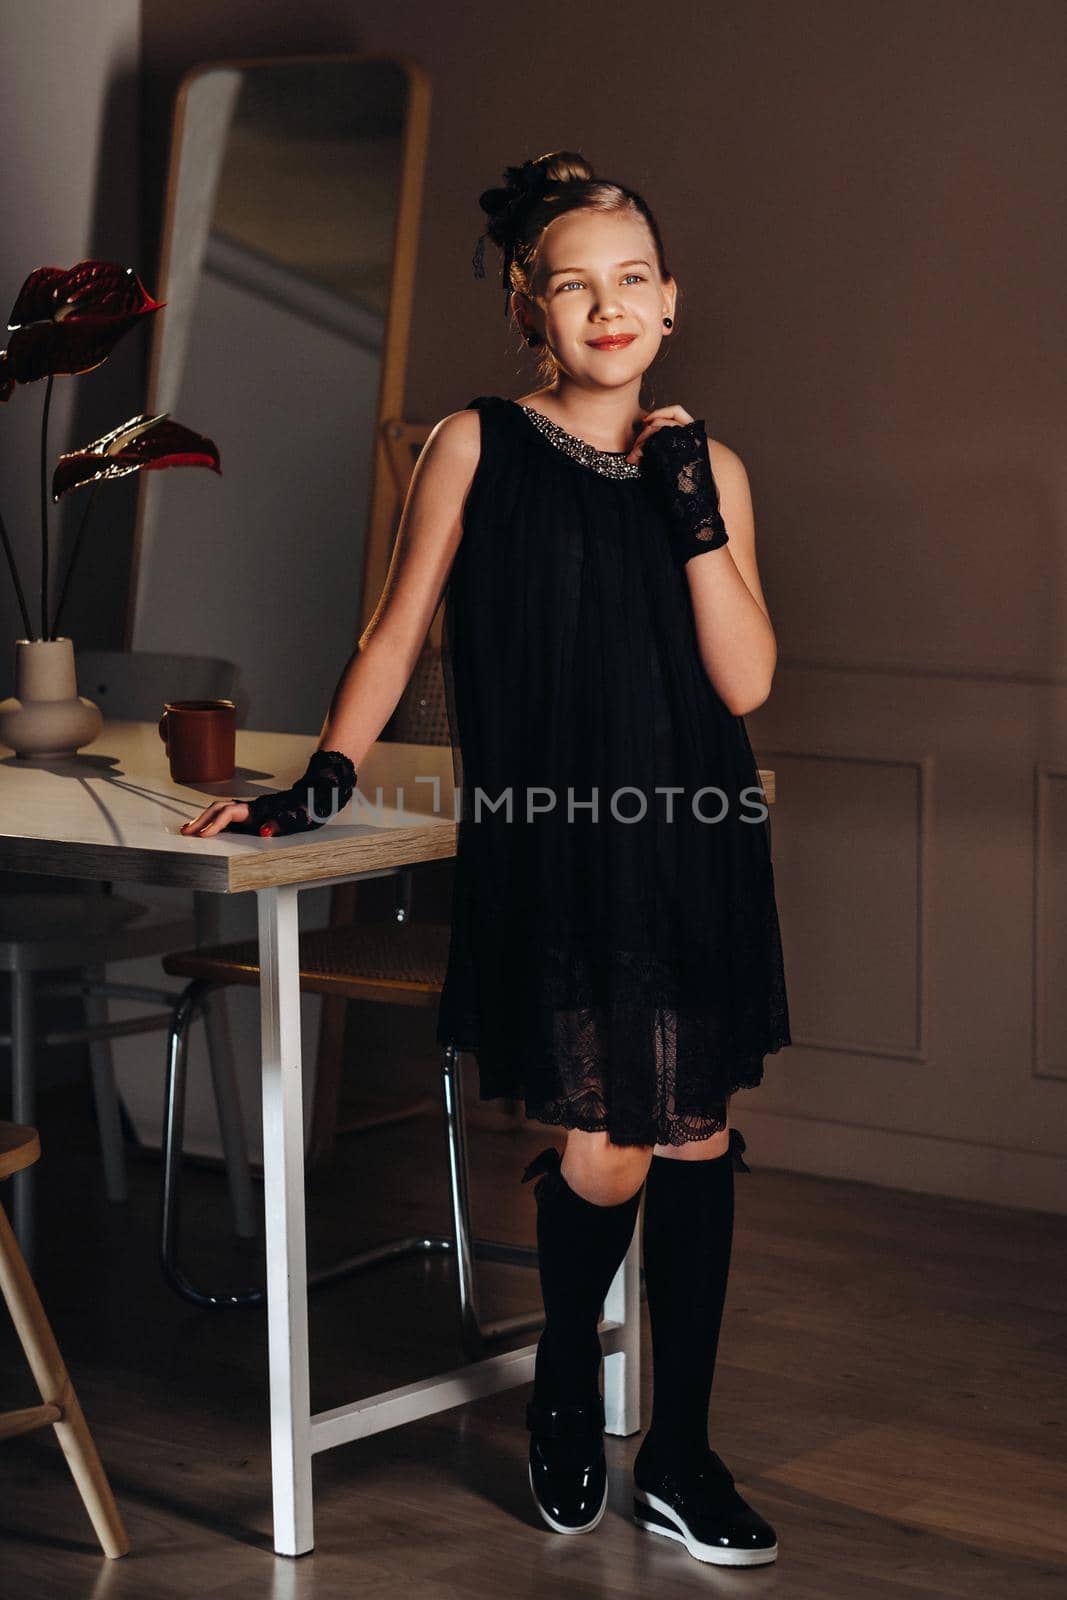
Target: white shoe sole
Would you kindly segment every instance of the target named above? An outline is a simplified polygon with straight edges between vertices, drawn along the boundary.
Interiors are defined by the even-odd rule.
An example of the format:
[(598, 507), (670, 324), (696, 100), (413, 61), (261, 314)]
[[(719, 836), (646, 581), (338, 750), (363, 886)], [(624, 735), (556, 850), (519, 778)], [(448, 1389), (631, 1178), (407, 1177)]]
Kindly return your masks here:
[(578, 1527), (561, 1524), (549, 1515), (540, 1502), (534, 1488), (532, 1462), (528, 1466), (528, 1479), (532, 1496), (539, 1513), (548, 1526), (559, 1533), (568, 1534), (577, 1534), (589, 1532), (595, 1529), (604, 1516), (608, 1502), (608, 1486), (606, 1482), (602, 1502), (594, 1518), (586, 1524)]
[[(653, 1493), (634, 1487), (634, 1521), (640, 1527), (683, 1543), (694, 1558), (706, 1563), (728, 1566), (745, 1566), (765, 1564), (776, 1560), (778, 1552), (777, 1544), (761, 1549), (732, 1549), (702, 1543), (689, 1531), (677, 1511)], [(659, 1520), (650, 1520), (640, 1513), (643, 1505), (669, 1522), (671, 1526), (663, 1526)]]

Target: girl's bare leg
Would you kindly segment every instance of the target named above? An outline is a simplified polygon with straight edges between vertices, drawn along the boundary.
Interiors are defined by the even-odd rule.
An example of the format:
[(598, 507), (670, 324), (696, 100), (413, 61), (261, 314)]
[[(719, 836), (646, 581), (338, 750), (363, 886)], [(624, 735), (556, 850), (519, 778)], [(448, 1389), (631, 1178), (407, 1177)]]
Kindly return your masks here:
[(576, 1129), (569, 1129), (561, 1169), (569, 1185), (586, 1199), (601, 1205), (616, 1204), (632, 1195), (644, 1183), (653, 1154), (673, 1159), (694, 1161), (715, 1158), (725, 1153), (729, 1146), (729, 1120), (726, 1127), (707, 1138), (678, 1145), (665, 1144), (622, 1146), (611, 1143), (605, 1131), (589, 1132)]
[(654, 1148), (650, 1145), (616, 1145), (610, 1142), (606, 1131), (589, 1132), (570, 1128), (560, 1169), (569, 1186), (586, 1200), (602, 1206), (616, 1205), (629, 1198), (640, 1189), (646, 1178)]

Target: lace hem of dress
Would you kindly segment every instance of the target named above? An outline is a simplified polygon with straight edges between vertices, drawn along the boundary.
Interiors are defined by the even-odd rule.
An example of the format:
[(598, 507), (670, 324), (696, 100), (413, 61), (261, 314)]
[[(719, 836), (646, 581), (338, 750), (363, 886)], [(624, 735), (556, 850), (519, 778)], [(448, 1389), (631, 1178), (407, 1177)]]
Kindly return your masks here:
[(777, 1012), (766, 1035), (730, 1059), (718, 1062), (714, 1090), (718, 1098), (700, 1110), (678, 1105), (677, 1017), (668, 1011), (660, 1016), (661, 1037), (669, 1047), (656, 1051), (656, 1109), (651, 1108), (639, 1085), (632, 1088), (616, 1080), (605, 1087), (602, 1060), (598, 1053), (574, 1050), (568, 1062), (559, 1064), (560, 1075), (574, 1087), (555, 1096), (539, 1095), (533, 1087), (499, 1074), (490, 1063), (486, 1071), (484, 1046), (471, 1035), (453, 1034), (448, 1041), (459, 1051), (473, 1055), (480, 1065), (480, 1099), (522, 1098), (526, 1118), (545, 1124), (591, 1132), (608, 1132), (612, 1142), (621, 1145), (678, 1145), (710, 1137), (726, 1127), (728, 1098), (739, 1090), (758, 1087), (764, 1078), (764, 1058), (792, 1044), (787, 1016)]
[[(563, 1153), (554, 1145), (545, 1148), (526, 1166), (522, 1174), (521, 1182), (525, 1183), (542, 1173), (560, 1171)], [(743, 1157), (748, 1144), (739, 1128), (734, 1125), (730, 1127), (727, 1152), (734, 1170), (748, 1172), (752, 1170)], [(541, 1186), (537, 1184), (534, 1191), (536, 1195)]]
[(548, 1124), (607, 1133), (618, 1144), (678, 1144), (710, 1136), (724, 1127), (726, 1100), (736, 1089), (758, 1087), (764, 1075), (763, 1058), (792, 1043), (776, 927), (773, 921), (761, 931), (738, 924), (738, 970), (762, 975), (743, 999), (732, 985), (733, 1004), (723, 1004), (721, 983), (714, 992), (699, 963), (682, 965), (675, 955), (619, 949), (592, 957), (579, 946), (537, 941), (536, 995), (528, 993), (521, 1050), (509, 1031), (507, 1004), (482, 1018), (448, 1012), (439, 1015), (438, 1038), (478, 1057), (481, 1098), (522, 1097), (528, 1117)]
[[(588, 1086), (580, 1094), (539, 1101), (528, 1095), (523, 1096), (525, 1113), (528, 1118), (549, 1125), (588, 1131), (607, 1131), (614, 1144), (659, 1144), (675, 1146), (710, 1137), (725, 1128), (728, 1118), (727, 1100), (738, 1090), (758, 1087), (764, 1076), (763, 1055), (777, 1053), (792, 1042), (787, 1029), (772, 1036), (760, 1053), (739, 1061), (727, 1069), (720, 1080), (725, 1099), (713, 1109), (703, 1112), (687, 1112), (661, 1108), (651, 1126), (647, 1117), (631, 1110), (616, 1108), (609, 1113), (599, 1086)], [(676, 1074), (669, 1063), (665, 1069), (661, 1091), (669, 1105)]]
[[(692, 1119), (677, 1121), (667, 1130), (658, 1130), (655, 1138), (624, 1140), (612, 1136), (610, 1142), (621, 1147), (631, 1144), (657, 1144), (675, 1146), (711, 1137), (726, 1126), (727, 1116), (725, 1111), (721, 1116), (702, 1120)], [(605, 1116), (592, 1120), (584, 1119), (576, 1120), (572, 1108), (567, 1104), (556, 1103), (550, 1106), (525, 1107), (525, 1114), (528, 1119), (548, 1125), (588, 1132), (611, 1132), (609, 1119)]]

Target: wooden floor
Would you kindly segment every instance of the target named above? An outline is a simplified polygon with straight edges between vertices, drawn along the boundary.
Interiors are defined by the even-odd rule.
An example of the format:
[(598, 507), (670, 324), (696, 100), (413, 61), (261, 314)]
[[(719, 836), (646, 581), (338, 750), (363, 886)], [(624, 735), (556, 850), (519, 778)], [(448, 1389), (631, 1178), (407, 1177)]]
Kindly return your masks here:
[[(561, 1537), (542, 1524), (529, 1497), (523, 1387), (315, 1457), (316, 1551), (295, 1561), (272, 1554), (263, 1312), (202, 1313), (165, 1288), (156, 1261), (156, 1158), (131, 1151), (131, 1200), (125, 1208), (106, 1203), (85, 1090), (67, 1087), (41, 1096), (43, 1252), (37, 1280), (132, 1538), (131, 1554), (111, 1563), (100, 1554), (51, 1430), (0, 1445), (0, 1596), (7, 1600), (198, 1597), (220, 1600), (543, 1597), (767, 1595), (816, 1600), (1016, 1600), (1067, 1595), (1067, 1220), (765, 1170), (749, 1130), (750, 1174), (738, 1174), (734, 1258), (712, 1407), (712, 1439), (750, 1500), (777, 1528), (781, 1557), (770, 1567), (734, 1573), (697, 1564), (682, 1547), (636, 1528), (630, 1519), (629, 1467), (641, 1437), (609, 1438), (610, 1510), (591, 1536)], [(397, 1262), (311, 1296), (312, 1404), (315, 1411), (461, 1364), (447, 1260)], [(445, 1229), (448, 1216), (440, 1124), (431, 1118), (343, 1141), (336, 1166), (308, 1186), (311, 1264), (412, 1227)], [(535, 1202), (520, 1169), (553, 1135), (535, 1125), (493, 1126), (468, 1075), (477, 1233), (533, 1243)], [(259, 1276), (260, 1245), (231, 1241), (224, 1176), (202, 1166), (188, 1172), (184, 1221), (187, 1256), (214, 1285)], [(480, 1263), (486, 1313), (497, 1316), (539, 1305), (536, 1270)], [(0, 1325), (0, 1408), (37, 1401), (9, 1322)], [(650, 1408), (646, 1307), (643, 1422)], [(745, 1131), (745, 1095), (734, 1099), (734, 1121)]]

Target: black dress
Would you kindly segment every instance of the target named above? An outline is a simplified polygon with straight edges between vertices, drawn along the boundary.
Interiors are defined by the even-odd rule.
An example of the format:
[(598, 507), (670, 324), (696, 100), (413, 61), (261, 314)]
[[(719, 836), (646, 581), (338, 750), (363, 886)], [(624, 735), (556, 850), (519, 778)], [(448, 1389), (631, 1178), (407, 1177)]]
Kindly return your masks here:
[(481, 396), (468, 404), (480, 414), (482, 446), (445, 595), (443, 667), (460, 807), (449, 960), (438, 1016), (437, 1039), (477, 1056), (481, 1098), (522, 1097), (528, 1117), (559, 1126), (604, 1131), (617, 1144), (680, 1144), (725, 1127), (729, 1094), (762, 1081), (764, 1055), (791, 1043), (766, 809), (744, 721), (724, 707), (702, 664), (686, 571), (669, 557), (662, 492), (620, 453), (596, 451), (534, 410), (502, 397)]

